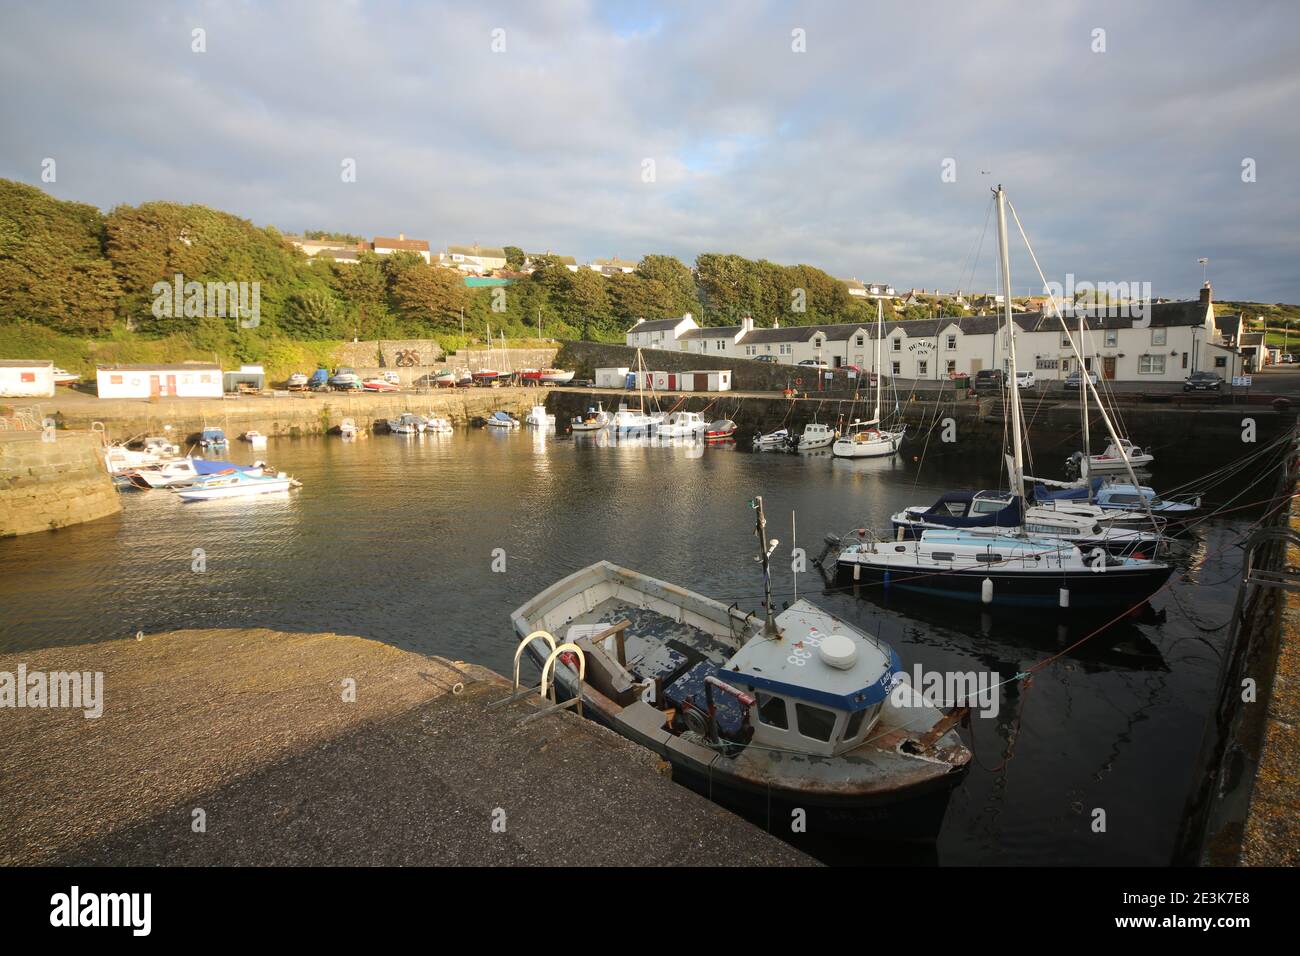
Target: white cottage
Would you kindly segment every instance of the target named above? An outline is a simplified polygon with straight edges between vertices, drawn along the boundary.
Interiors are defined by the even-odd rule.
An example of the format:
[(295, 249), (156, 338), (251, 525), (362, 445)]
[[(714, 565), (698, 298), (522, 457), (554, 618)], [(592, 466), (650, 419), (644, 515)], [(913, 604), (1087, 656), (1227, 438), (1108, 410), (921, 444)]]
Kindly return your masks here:
[(52, 361), (29, 360), (0, 360), (0, 397), (9, 398), (46, 398), (53, 397), (55, 393), (54, 371)]
[(223, 377), (221, 367), (214, 363), (189, 362), (175, 365), (123, 365), (103, 366), (97, 367), (97, 390), (99, 398), (201, 397), (221, 398), (223, 394)]

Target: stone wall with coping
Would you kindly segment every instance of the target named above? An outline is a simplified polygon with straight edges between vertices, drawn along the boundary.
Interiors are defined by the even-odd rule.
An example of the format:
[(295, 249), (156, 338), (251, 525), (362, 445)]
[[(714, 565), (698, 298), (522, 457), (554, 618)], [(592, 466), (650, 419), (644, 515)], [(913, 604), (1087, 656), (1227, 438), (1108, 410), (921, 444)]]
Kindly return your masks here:
[(99, 436), (88, 432), (56, 430), (54, 441), (43, 441), (40, 431), (17, 431), (0, 433), (0, 538), (56, 529), (108, 516), (121, 511), (121, 502), (102, 461), (102, 442)]

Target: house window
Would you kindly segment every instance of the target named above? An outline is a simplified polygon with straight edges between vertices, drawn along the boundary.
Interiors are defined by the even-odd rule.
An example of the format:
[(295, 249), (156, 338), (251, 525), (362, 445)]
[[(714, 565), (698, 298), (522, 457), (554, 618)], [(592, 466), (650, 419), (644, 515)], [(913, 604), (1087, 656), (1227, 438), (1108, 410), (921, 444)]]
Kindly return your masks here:
[(901, 369), (901, 365), (899, 361), (895, 361), (891, 363), (892, 367), (892, 375), (897, 376), (900, 374)]
[(1038, 357), (1036, 360), (1036, 369), (1041, 370), (1055, 370), (1061, 365), (1057, 358), (1052, 357), (1048, 358)]
[(1165, 355), (1158, 355), (1144, 354), (1139, 357), (1139, 365), (1138, 370), (1140, 374), (1163, 374), (1165, 371)]
[(891, 341), (891, 350), (897, 352), (901, 351), (901, 338), (892, 338)]
[(1183, 369), (1188, 369), (1188, 357), (1189, 357), (1187, 352), (1182, 352), (1181, 363)]
[(1167, 339), (1167, 328), (1152, 328), (1151, 343), (1154, 346), (1162, 346), (1166, 345)]
[(855, 340), (858, 347), (862, 347), (865, 344), (863, 335), (858, 335)]
[(1072, 345), (1072, 340), (1069, 334), (1066, 333), (1062, 333), (1060, 347), (1063, 349), (1069, 349)]
[(757, 348), (754, 346), (746, 346), (745, 348), (747, 356), (753, 356), (757, 354)]
[(758, 692), (757, 696), (759, 720), (763, 724), (784, 730), (788, 730), (788, 716), (785, 702), (782, 698)]
[(1226, 368), (1226, 356), (1219, 356), (1215, 358), (1215, 368)]
[(796, 701), (795, 707), (799, 732), (802, 736), (819, 741), (827, 742), (831, 739), (837, 718), (834, 712)]
[(946, 370), (947, 374), (951, 375), (956, 373), (956, 360), (949, 359), (946, 363)]
[(212, 384), (212, 379), (211, 375), (207, 374), (200, 375), (200, 382), (204, 384)]
[(123, 375), (110, 375), (110, 384), (117, 385), (123, 384)]
[(778, 348), (779, 354), (784, 355), (790, 355), (792, 352), (792, 346), (789, 344), (779, 344)]
[(1104, 343), (1104, 347), (1111, 348), (1117, 347), (1117, 330), (1108, 330), (1105, 332)]
[(726, 340), (716, 340), (716, 351), (722, 351), (726, 349)]
[(946, 348), (949, 350), (955, 350), (957, 347), (957, 338), (956, 334), (948, 334), (946, 341)]
[(922, 377), (927, 375), (928, 363), (926, 360), (918, 360), (917, 364), (918, 376)]
[(707, 340), (701, 340), (701, 347), (700, 352), (707, 352)]

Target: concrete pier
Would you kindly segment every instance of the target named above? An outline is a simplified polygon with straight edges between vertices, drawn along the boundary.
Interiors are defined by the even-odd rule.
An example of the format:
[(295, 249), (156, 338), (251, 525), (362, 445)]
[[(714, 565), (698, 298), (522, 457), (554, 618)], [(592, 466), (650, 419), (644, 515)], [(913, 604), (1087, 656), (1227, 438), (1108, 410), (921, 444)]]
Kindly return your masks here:
[(656, 756), (567, 710), (518, 726), (519, 717), (535, 711), (534, 698), (492, 711), (485, 705), (508, 694), (509, 683), (485, 668), (407, 652), (377, 642), (332, 634), (290, 634), (264, 630), (194, 630), (0, 656), (0, 673), (102, 672), (102, 717), (87, 718), (81, 709), (0, 708), (0, 864), (393, 865), (799, 865), (813, 862), (801, 853), (671, 781)]
[(43, 440), (42, 431), (0, 431), (0, 538), (57, 529), (121, 512), (122, 506), (102, 461), (102, 439), (87, 432), (55, 430), (52, 441)]

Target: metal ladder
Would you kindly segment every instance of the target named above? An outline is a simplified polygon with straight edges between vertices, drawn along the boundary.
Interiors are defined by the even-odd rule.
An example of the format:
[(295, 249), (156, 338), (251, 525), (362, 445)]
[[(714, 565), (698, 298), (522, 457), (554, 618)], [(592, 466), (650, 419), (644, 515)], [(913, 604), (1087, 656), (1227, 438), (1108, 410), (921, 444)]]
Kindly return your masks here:
[[(528, 714), (519, 720), (517, 725), (522, 726), (534, 720), (560, 710), (574, 708), (581, 717), (583, 713), (582, 697), (585, 686), (585, 653), (577, 644), (569, 642), (557, 645), (554, 637), (547, 630), (535, 630), (520, 642), (514, 654), (512, 692), (509, 696), (487, 704), (489, 710), (500, 708), (537, 692), (544, 703), (549, 700), (549, 704)], [(568, 701), (557, 702), (553, 677), (554, 667), (559, 656), (566, 651), (575, 653), (578, 660), (578, 692)], [(535, 640), (544, 640), (550, 649), (542, 668), (540, 684), (535, 687), (520, 689), (520, 658), (525, 649)]]

